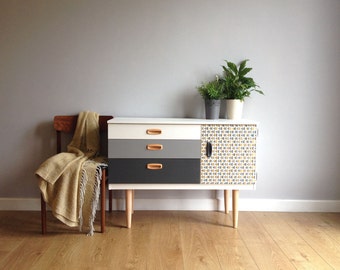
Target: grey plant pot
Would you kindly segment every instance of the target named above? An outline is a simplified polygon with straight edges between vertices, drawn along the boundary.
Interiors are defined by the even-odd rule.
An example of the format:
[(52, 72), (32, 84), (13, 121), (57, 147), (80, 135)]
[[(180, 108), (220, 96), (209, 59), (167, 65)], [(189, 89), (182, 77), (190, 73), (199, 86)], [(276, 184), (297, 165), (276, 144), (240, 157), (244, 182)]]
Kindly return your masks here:
[(206, 119), (219, 119), (220, 110), (220, 106), (221, 102), (220, 100), (205, 100), (205, 107)]

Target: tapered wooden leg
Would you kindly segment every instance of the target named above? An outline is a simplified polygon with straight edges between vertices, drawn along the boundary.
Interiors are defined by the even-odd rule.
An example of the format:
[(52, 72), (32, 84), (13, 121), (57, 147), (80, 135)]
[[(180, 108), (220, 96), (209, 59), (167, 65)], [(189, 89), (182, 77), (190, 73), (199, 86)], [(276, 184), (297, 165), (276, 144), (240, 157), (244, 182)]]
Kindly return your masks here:
[(42, 193), (41, 196), (41, 224), (42, 234), (45, 234), (47, 230), (46, 227), (47, 227), (46, 224), (46, 204), (43, 198)]
[(232, 190), (232, 201), (233, 217), (233, 227), (236, 228), (238, 227), (238, 204), (239, 194), (239, 190)]
[(229, 192), (228, 190), (224, 190), (224, 200), (225, 210), (225, 214), (228, 214), (229, 212), (229, 205), (228, 207), (229, 201)]
[(126, 218), (127, 228), (131, 228), (132, 216), (133, 193), (133, 190), (126, 190)]
[(134, 212), (134, 202), (135, 194), (135, 190), (132, 190), (132, 215)]
[(104, 233), (105, 231), (105, 222), (106, 198), (106, 171), (104, 168), (102, 171), (101, 194), (101, 232)]

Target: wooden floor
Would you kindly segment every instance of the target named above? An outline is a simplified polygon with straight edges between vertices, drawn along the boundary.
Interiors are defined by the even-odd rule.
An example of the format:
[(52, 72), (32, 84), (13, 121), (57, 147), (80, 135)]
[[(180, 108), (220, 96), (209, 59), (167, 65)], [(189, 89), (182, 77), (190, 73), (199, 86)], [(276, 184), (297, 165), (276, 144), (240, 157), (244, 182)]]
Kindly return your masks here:
[[(239, 229), (232, 229), (231, 214), (225, 215), (220, 212), (166, 211), (136, 211), (133, 216), (132, 229), (125, 229), (125, 216), (123, 212), (107, 213), (107, 230), (105, 234), (97, 233), (91, 237), (79, 232), (74, 228), (65, 227), (49, 214), (48, 219), (48, 234), (43, 237), (40, 233), (40, 212), (10, 212), (2, 211), (0, 215), (0, 269), (143, 269), (243, 269), (318, 269), (340, 269), (340, 213), (281, 213), (259, 212), (239, 212)], [(99, 231), (99, 222), (96, 226)]]

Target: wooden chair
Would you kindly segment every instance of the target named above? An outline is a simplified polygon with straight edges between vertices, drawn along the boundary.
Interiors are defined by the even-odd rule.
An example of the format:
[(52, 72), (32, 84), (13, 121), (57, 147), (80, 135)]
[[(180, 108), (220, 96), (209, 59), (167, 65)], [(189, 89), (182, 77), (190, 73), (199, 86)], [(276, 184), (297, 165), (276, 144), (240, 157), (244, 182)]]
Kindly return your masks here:
[[(79, 116), (75, 115), (70, 116), (54, 116), (54, 129), (56, 130), (57, 142), (57, 153), (60, 153), (62, 149), (62, 133), (69, 134), (73, 134), (75, 130), (77, 122), (78, 117)], [(105, 203), (106, 197), (105, 199), (107, 176), (107, 171), (105, 167), (102, 170), (101, 196), (101, 232), (103, 233), (105, 230)], [(99, 116), (99, 125), (101, 141), (101, 155), (107, 154), (107, 147), (102, 146), (107, 143), (107, 120), (114, 118), (111, 116)], [(46, 204), (41, 193), (41, 216), (42, 234), (45, 234), (47, 230), (46, 225)], [(110, 197), (112, 201), (112, 192), (110, 192)]]

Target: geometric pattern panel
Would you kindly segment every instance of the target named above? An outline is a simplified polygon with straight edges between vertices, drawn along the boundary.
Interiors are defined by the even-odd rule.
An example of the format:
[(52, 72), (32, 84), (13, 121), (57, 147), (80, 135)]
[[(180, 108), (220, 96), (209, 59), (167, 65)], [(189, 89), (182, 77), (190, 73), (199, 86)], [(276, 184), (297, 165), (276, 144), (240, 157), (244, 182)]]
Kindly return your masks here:
[[(201, 126), (201, 174), (200, 176), (201, 184), (227, 184), (248, 185), (256, 183), (256, 150), (257, 128), (256, 124), (206, 124)], [(207, 145), (208, 141), (211, 145), (212, 152), (210, 157), (207, 157)]]

